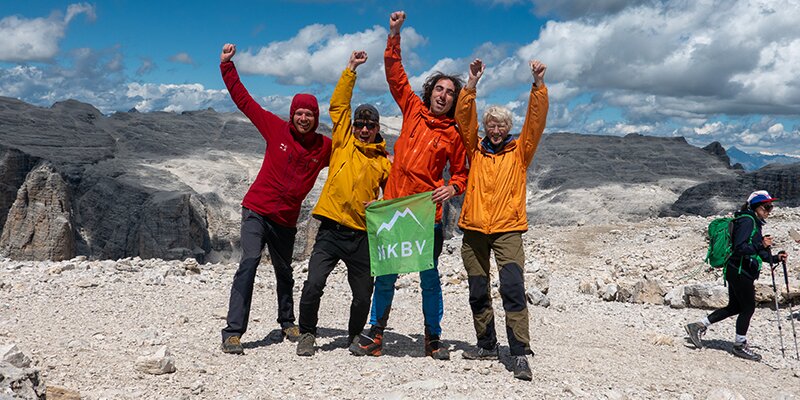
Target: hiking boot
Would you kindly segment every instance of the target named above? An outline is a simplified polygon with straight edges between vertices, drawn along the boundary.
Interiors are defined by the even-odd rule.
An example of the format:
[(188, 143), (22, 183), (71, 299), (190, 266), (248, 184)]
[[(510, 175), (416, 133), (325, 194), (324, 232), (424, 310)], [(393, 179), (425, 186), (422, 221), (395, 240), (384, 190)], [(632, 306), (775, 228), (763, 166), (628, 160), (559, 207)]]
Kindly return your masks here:
[(528, 381), (532, 381), (532, 374), (526, 355), (521, 355), (519, 356), (514, 356), (513, 376), (517, 379)]
[(733, 354), (738, 357), (754, 361), (759, 361), (763, 358), (761, 356), (750, 349), (748, 344), (746, 341), (742, 343), (735, 343), (733, 347)]
[(354, 338), (348, 350), (355, 356), (364, 356), (368, 355), (377, 357), (382, 355), (382, 333), (380, 333), (375, 330), (371, 329), (367, 335), (362, 334)]
[(707, 329), (703, 323), (699, 322), (696, 322), (685, 325), (685, 329), (688, 334), (691, 341), (695, 347), (699, 349), (704, 348), (701, 340)]
[(425, 335), (425, 355), (437, 360), (448, 360), (450, 359), (448, 347), (442, 343), (438, 335)]
[(285, 338), (291, 342), (295, 343), (299, 341), (301, 335), (297, 326), (293, 324), (290, 324), (282, 327), (282, 332)]
[(240, 336), (231, 336), (224, 340), (221, 346), (223, 352), (229, 354), (235, 354), (239, 355), (244, 354), (243, 347), (240, 341)]
[(301, 335), (297, 344), (296, 353), (299, 356), (313, 356), (315, 353), (315, 336), (310, 333), (305, 333)]
[(468, 350), (465, 350), (462, 354), (462, 358), (470, 360), (499, 360), (499, 347), (497, 343), (491, 349), (487, 349), (477, 346)]

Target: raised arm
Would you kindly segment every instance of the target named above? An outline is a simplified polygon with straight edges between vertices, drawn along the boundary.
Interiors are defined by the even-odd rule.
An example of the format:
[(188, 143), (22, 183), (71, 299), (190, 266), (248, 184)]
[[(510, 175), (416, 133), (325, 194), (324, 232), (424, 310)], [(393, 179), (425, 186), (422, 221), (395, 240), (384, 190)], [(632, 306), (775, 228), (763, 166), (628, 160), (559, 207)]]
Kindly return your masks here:
[(546, 65), (537, 60), (531, 60), (529, 63), (534, 80), (530, 94), (528, 108), (525, 119), (519, 139), (519, 142), (522, 147), (522, 152), (523, 162), (525, 166), (529, 165), (533, 158), (546, 125), (546, 119), (549, 107), (549, 102), (547, 89), (544, 83), (544, 76), (546, 69)]
[(400, 43), (400, 30), (406, 18), (405, 12), (401, 11), (397, 11), (390, 14), (390, 30), (384, 55), (386, 78), (392, 95), (404, 115), (411, 109), (410, 105), (415, 102), (422, 103), (421, 99), (414, 93), (412, 89), (402, 63)]
[(356, 71), (357, 67), (367, 61), (367, 53), (364, 51), (353, 51), (348, 62), (347, 66), (343, 72), (333, 92), (330, 103), (329, 112), (333, 125), (333, 147), (345, 141), (345, 137), (351, 133), (350, 128), (351, 100), (353, 91), (357, 76)]
[(234, 64), (231, 59), (235, 55), (236, 49), (235, 44), (225, 44), (220, 55), (220, 70), (227, 89), (232, 99), (241, 112), (247, 116), (259, 130), (264, 138), (267, 139), (270, 131), (261, 127), (274, 126), (273, 124), (288, 123), (264, 109), (254, 100), (241, 82), (237, 71)]
[(456, 106), (455, 117), (457, 123), (459, 127), (459, 133), (461, 137), (468, 157), (471, 160), (478, 146), (478, 126), (477, 113), (475, 101), (476, 97), (476, 86), (484, 71), (485, 66), (480, 59), (476, 59), (469, 65), (469, 78), (465, 87), (460, 93)]

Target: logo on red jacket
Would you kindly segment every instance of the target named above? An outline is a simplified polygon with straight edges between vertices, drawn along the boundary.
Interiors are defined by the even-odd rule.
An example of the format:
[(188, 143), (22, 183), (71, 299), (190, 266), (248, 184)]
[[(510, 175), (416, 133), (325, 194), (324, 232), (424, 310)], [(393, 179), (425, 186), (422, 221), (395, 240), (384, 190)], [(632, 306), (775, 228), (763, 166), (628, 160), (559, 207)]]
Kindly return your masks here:
[(287, 151), (287, 145), (283, 143), (281, 143), (280, 146), (280, 150), (285, 151)]

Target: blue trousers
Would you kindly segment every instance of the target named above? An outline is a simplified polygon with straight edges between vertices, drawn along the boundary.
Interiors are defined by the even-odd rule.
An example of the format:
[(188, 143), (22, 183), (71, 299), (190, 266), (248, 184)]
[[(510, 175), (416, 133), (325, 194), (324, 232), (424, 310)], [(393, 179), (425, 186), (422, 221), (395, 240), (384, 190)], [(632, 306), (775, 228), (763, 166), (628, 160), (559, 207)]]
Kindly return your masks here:
[[(443, 298), (438, 268), (438, 259), (442, 251), (443, 239), (442, 224), (436, 224), (434, 231), (434, 268), (420, 272), (420, 285), (422, 292), (422, 306), (424, 318), (425, 333), (437, 336), (441, 335), (441, 322), (443, 315)], [(395, 283), (398, 277), (397, 273), (375, 277), (375, 281), (370, 318), (370, 324), (382, 331), (386, 328), (395, 290)]]

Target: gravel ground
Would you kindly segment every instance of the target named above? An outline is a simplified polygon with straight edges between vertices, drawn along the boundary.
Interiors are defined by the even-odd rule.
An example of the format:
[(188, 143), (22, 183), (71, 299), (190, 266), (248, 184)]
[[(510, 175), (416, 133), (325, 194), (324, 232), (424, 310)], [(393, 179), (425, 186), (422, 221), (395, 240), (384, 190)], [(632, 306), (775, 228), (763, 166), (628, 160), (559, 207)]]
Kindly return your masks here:
[[(757, 308), (748, 336), (752, 347), (764, 357), (761, 364), (734, 358), (730, 353), (734, 331), (733, 318), (712, 326), (705, 337), (706, 349), (696, 350), (688, 343), (682, 326), (707, 314), (709, 310), (605, 301), (578, 291), (579, 281), (594, 276), (609, 279), (652, 278), (670, 287), (687, 282), (714, 282), (714, 274), (701, 271), (687, 279), (685, 275), (700, 267), (705, 253), (704, 229), (710, 218), (684, 217), (647, 220), (636, 224), (560, 227), (534, 226), (525, 236), (527, 268), (549, 270), (549, 307), (530, 306), (533, 382), (513, 380), (507, 345), (501, 348), (501, 361), (470, 361), (462, 359), (461, 351), (475, 342), (463, 269), (459, 258), (460, 237), (447, 241), (440, 263), (445, 296), (444, 339), (451, 348), (451, 361), (438, 361), (424, 357), (420, 295), (416, 275), (400, 277), (383, 356), (376, 359), (351, 357), (346, 348), (346, 325), (350, 296), (343, 267), (332, 273), (321, 306), (317, 355), (310, 358), (297, 357), (294, 344), (276, 339), (274, 276), (268, 263), (262, 266), (257, 281), (249, 331), (243, 338), (246, 356), (225, 355), (218, 349), (235, 264), (197, 265), (191, 262), (129, 259), (111, 261), (20, 262), (6, 259), (0, 262), (0, 345), (14, 343), (32, 359), (47, 383), (79, 391), (84, 399), (157, 399), (206, 398), (210, 399), (335, 398), (444, 398), (717, 399), (726, 389), (747, 399), (796, 399), (800, 397), (800, 364), (795, 358), (791, 326), (783, 309), (783, 333), (788, 358), (782, 359), (774, 310)], [(800, 257), (800, 245), (788, 240), (787, 229), (800, 229), (800, 209), (777, 210), (765, 231), (776, 237), (776, 246)], [(176, 373), (148, 375), (135, 369), (137, 357), (150, 354), (166, 344), (175, 360)], [(306, 262), (296, 262), (296, 303), (306, 272)], [(800, 258), (789, 259), (793, 279), (798, 277)], [(497, 296), (494, 303), (498, 324), (503, 324), (503, 311)], [(502, 325), (498, 329), (502, 345), (507, 343)], [(768, 272), (760, 281), (770, 281)]]

